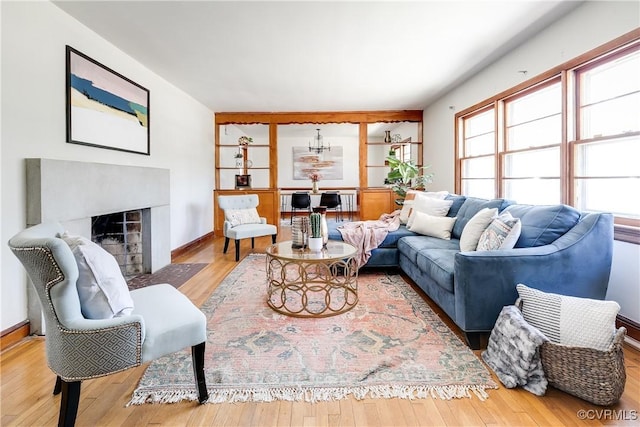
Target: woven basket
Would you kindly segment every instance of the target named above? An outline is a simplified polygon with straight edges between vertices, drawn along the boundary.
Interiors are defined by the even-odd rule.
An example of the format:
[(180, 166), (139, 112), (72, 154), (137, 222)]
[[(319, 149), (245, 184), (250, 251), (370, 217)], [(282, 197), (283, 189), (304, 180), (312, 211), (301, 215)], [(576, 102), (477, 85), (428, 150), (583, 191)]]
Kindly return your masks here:
[(550, 385), (592, 403), (605, 406), (610, 405), (618, 401), (624, 391), (626, 376), (622, 346), (626, 331), (625, 327), (620, 327), (616, 332), (613, 342), (608, 350), (599, 350), (590, 348), (574, 347), (546, 342), (540, 347), (540, 352), (544, 371)]

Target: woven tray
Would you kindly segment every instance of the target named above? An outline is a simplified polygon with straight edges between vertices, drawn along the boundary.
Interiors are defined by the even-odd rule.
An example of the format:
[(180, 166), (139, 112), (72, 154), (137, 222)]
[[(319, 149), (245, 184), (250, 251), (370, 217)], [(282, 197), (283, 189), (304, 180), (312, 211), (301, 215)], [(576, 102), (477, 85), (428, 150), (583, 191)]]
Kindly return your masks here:
[(616, 332), (613, 342), (608, 350), (598, 350), (589, 348), (573, 347), (547, 342), (542, 345), (540, 350), (543, 368), (549, 384), (568, 393), (595, 404), (605, 406), (610, 405), (618, 401), (624, 391), (626, 376), (622, 346), (626, 331), (625, 327), (620, 327)]

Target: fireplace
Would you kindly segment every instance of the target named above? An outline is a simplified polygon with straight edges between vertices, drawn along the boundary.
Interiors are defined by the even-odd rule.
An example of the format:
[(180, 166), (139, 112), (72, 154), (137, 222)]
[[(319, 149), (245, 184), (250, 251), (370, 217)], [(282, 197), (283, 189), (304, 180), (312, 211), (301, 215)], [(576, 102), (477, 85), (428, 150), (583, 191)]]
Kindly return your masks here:
[[(155, 272), (171, 262), (170, 209), (170, 173), (169, 169), (36, 158), (26, 159), (27, 185), (27, 226), (52, 221), (59, 222), (69, 233), (91, 238), (94, 219), (100, 216), (133, 211), (139, 211), (141, 220), (139, 226), (143, 242), (132, 242), (129, 238), (129, 232), (117, 239), (121, 245), (126, 242), (124, 249), (131, 249), (135, 246), (142, 247), (143, 272)], [(29, 319), (32, 333), (40, 334), (44, 332), (39, 301), (31, 286), (27, 287)], [(124, 264), (124, 276), (131, 276), (127, 271), (136, 271), (140, 268), (128, 262)], [(137, 260), (140, 256), (135, 252), (126, 258)], [(127, 217), (122, 222), (130, 222)]]
[(114, 213), (92, 217), (91, 228), (91, 240), (98, 244), (108, 252), (112, 254), (117, 261), (123, 275), (127, 280), (140, 274), (150, 273), (149, 262), (145, 263), (148, 257), (148, 245), (143, 244), (150, 237), (145, 235), (149, 227), (144, 227), (145, 219), (149, 220), (149, 215), (144, 213), (149, 209), (137, 209), (129, 211)]

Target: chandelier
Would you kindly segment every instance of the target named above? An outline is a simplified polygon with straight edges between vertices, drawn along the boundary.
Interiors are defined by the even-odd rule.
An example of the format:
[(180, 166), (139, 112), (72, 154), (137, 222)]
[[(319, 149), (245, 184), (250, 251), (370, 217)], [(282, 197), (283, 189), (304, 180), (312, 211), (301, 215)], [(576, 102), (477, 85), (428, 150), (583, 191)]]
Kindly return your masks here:
[(323, 138), (320, 134), (320, 129), (316, 129), (318, 134), (314, 136), (313, 142), (309, 142), (309, 151), (312, 152), (319, 154), (326, 150), (330, 151), (330, 143), (325, 146), (323, 142)]

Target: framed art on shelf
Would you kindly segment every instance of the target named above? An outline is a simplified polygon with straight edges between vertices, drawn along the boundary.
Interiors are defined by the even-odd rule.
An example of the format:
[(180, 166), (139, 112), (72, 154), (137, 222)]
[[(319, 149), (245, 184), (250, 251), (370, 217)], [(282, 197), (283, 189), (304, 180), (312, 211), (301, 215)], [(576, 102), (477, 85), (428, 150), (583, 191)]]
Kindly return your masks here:
[(149, 115), (150, 93), (147, 89), (71, 47), (66, 45), (66, 96), (67, 142), (146, 155), (150, 155), (150, 136)]
[(235, 184), (236, 189), (252, 188), (251, 187), (251, 175), (237, 174), (235, 176), (236, 186)]

